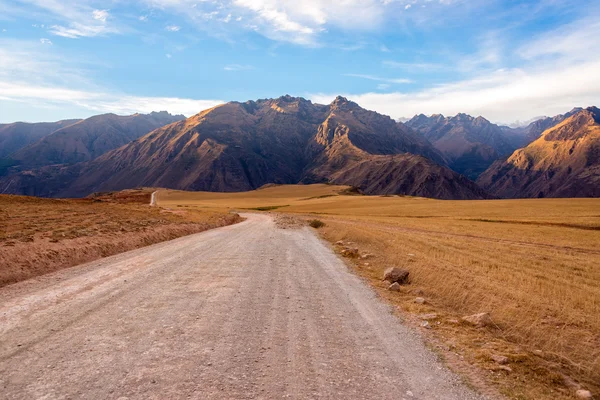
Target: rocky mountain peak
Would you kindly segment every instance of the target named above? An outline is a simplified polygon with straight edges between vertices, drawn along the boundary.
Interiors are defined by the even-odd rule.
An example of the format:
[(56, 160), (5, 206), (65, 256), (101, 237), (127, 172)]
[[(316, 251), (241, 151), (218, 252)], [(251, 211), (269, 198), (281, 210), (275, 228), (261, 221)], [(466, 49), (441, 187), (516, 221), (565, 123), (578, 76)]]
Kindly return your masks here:
[(355, 109), (359, 109), (360, 107), (359, 105), (353, 102), (342, 96), (337, 96), (334, 101), (330, 104), (330, 108), (333, 110), (342, 110), (347, 111)]

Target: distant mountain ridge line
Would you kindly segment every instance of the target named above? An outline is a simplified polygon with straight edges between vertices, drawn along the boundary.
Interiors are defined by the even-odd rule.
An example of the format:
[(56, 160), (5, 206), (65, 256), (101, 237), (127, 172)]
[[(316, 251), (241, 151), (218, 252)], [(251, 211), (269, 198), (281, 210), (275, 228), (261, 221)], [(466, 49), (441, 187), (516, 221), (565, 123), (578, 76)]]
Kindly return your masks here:
[(445, 158), (425, 139), (411, 129), (386, 116), (365, 109), (340, 96), (328, 105), (318, 105), (302, 98), (284, 96), (277, 99), (227, 103), (199, 113), (183, 121), (176, 122), (153, 131), (95, 159), (70, 166), (50, 166), (0, 179), (0, 190), (44, 196), (84, 196), (93, 192), (141, 186), (167, 187), (177, 189), (219, 191), (240, 191), (254, 189), (268, 183), (352, 182), (370, 194), (391, 194), (395, 193), (444, 198), (485, 198), (490, 197), (475, 184), (445, 167)]
[[(188, 190), (231, 191), (251, 190), (269, 183), (304, 183), (327, 182), (357, 186), (368, 194), (402, 194), (451, 199), (522, 196), (518, 193), (507, 194), (479, 178), (502, 162), (544, 135), (546, 130), (595, 107), (584, 109), (576, 108), (567, 113), (534, 121), (524, 128), (512, 128), (494, 124), (482, 116), (475, 117), (462, 113), (449, 117), (437, 114), (428, 117), (420, 113), (405, 123), (397, 122), (388, 116), (361, 108), (358, 104), (340, 96), (328, 105), (317, 104), (303, 98), (286, 95), (275, 99), (264, 99), (225, 103), (186, 118), (164, 112), (120, 117), (113, 114), (91, 117), (46, 136), (51, 139), (61, 135), (64, 130), (74, 132), (83, 122), (92, 127), (78, 136), (77, 144), (86, 143), (87, 133), (99, 131), (100, 135), (92, 134), (94, 144), (98, 137), (116, 139), (96, 152), (94, 146), (86, 144), (81, 151), (59, 153), (49, 151), (43, 139), (15, 153), (21, 163), (20, 169), (12, 165), (4, 168), (13, 172), (0, 179), (0, 192), (46, 196), (84, 196), (94, 191), (115, 190), (141, 186), (158, 186)], [(128, 121), (144, 117), (159, 126), (154, 129), (146, 125), (131, 135), (123, 130)], [(591, 184), (596, 184), (596, 170), (587, 168)], [(565, 128), (561, 134), (570, 137), (572, 128)], [(30, 154), (48, 154), (41, 159)], [(0, 159), (0, 178), (4, 172)], [(523, 196), (532, 197), (530, 192), (523, 192)], [(483, 189), (474, 183), (477, 178)]]
[[(49, 130), (36, 141), (24, 145), (9, 154), (4, 156), (11, 161), (13, 171), (26, 170), (57, 164), (73, 164), (79, 162), (92, 160), (105, 153), (126, 144), (155, 129), (165, 125), (186, 118), (182, 116), (173, 116), (166, 112), (155, 112), (148, 114), (135, 114), (127, 116), (119, 116), (113, 113), (97, 115), (83, 120), (76, 120), (70, 124), (61, 124), (53, 130)], [(29, 125), (33, 129), (44, 124)], [(4, 174), (0, 170), (0, 175)]]

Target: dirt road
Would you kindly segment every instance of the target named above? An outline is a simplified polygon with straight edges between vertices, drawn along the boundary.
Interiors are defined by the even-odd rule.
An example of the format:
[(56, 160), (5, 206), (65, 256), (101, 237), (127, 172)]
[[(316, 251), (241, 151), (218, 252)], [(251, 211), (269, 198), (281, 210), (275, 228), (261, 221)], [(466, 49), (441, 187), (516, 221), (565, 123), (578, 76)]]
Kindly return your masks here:
[(0, 398), (15, 399), (277, 399), (281, 398), (378, 399), (479, 399), (437, 361), (414, 332), (403, 326), (365, 284), (351, 274), (330, 249), (307, 229), (279, 230), (268, 215), (251, 215), (242, 223), (137, 250), (0, 289)]

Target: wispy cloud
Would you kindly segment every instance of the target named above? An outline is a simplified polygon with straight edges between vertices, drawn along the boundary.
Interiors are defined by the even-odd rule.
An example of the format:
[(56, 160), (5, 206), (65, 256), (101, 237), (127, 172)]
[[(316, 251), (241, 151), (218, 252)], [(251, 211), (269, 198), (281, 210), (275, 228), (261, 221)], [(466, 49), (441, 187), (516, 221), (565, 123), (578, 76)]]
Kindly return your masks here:
[[(33, 16), (53, 21), (58, 23), (50, 25), (49, 32), (56, 35), (69, 38), (74, 38), (98, 36), (110, 34), (119, 33), (120, 31), (117, 27), (109, 23), (110, 15), (109, 11), (92, 7), (90, 1), (86, 0), (77, 1), (73, 0), (19, 0), (11, 7), (2, 10), (10, 14), (18, 16)], [(4, 4), (0, 4), (4, 8)]]
[[(51, 108), (63, 111), (68, 108), (87, 111), (89, 115), (102, 112), (110, 112), (125, 114), (166, 110), (170, 112), (189, 116), (211, 107), (223, 103), (219, 100), (153, 96), (137, 96), (108, 89), (89, 79), (90, 73), (85, 60), (69, 57), (56, 51), (51, 51), (38, 42), (5, 39), (0, 41), (0, 101), (27, 104), (27, 108)], [(12, 121), (14, 116), (5, 114), (7, 109), (0, 107), (0, 121)]]
[(232, 64), (225, 66), (223, 69), (226, 71), (234, 71), (251, 70), (255, 68), (251, 65), (233, 64)]
[(444, 65), (435, 63), (408, 62), (402, 62), (386, 60), (387, 61), (383, 61), (382, 65), (389, 68), (396, 68), (408, 71), (431, 71), (438, 70), (444, 68)]
[(41, 38), (40, 41), (43, 44), (47, 45), (51, 45), (53, 44), (51, 40), (46, 38)]
[(171, 32), (176, 32), (180, 31), (181, 27), (176, 25), (170, 25), (165, 27), (165, 30)]
[(101, 22), (105, 23), (109, 16), (109, 14), (108, 10), (93, 10), (92, 14), (94, 19)]
[(387, 78), (364, 74), (346, 73), (348, 74), (343, 74), (343, 76), (359, 78), (369, 80), (391, 84), (409, 84), (414, 82), (410, 79), (402, 78)]
[[(597, 73), (600, 69), (600, 59), (567, 67), (549, 68), (542, 71), (528, 71), (517, 69), (498, 71), (492, 74), (471, 79), (437, 86), (414, 92), (344, 94), (349, 98), (368, 108), (387, 114), (395, 118), (406, 117), (421, 113), (430, 114), (438, 113), (453, 114), (464, 112), (474, 115), (481, 115), (496, 122), (507, 123), (519, 120), (526, 120), (537, 115), (555, 115), (567, 111), (575, 106), (585, 106), (597, 104), (600, 91), (600, 77)], [(318, 94), (311, 96), (312, 100), (321, 103), (329, 103), (336, 95), (328, 95)]]
[(418, 4), (427, 5), (427, 10), (447, 7), (455, 2), (447, 0), (412, 0), (408, 1), (398, 0), (309, 0), (300, 2), (293, 0), (232, 0), (210, 1), (184, 0), (145, 0), (149, 5), (166, 10), (174, 10), (195, 23), (200, 28), (211, 32), (217, 30), (228, 32), (235, 28), (258, 33), (272, 40), (291, 43), (303, 46), (313, 47), (328, 46), (328, 42), (322, 40), (322, 36), (332, 29), (363, 32), (380, 29), (387, 23), (398, 23), (398, 10), (404, 10), (407, 4)]
[[(25, 83), (13, 83), (0, 80), (0, 100), (19, 102), (24, 102), (39, 107), (56, 107), (73, 106), (77, 108), (89, 110), (94, 113), (113, 113), (120, 114), (147, 113), (164, 110), (174, 113), (189, 116), (223, 103), (219, 100), (206, 100), (172, 97), (152, 97), (134, 96), (121, 93), (105, 92), (93, 92), (82, 90), (76, 90), (63, 87), (41, 86), (29, 85)], [(0, 113), (0, 119), (4, 121), (8, 117)]]

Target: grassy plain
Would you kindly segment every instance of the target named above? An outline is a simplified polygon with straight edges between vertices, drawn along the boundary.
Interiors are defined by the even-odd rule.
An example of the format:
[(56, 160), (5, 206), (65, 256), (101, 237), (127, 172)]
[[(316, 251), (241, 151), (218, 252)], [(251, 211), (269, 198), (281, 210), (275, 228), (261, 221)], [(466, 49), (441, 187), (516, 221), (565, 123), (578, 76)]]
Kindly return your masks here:
[[(425, 331), (443, 350), (446, 359), (460, 369), (463, 364), (476, 365), (479, 371), (473, 379), (489, 384), (513, 399), (569, 399), (580, 386), (600, 395), (600, 199), (555, 199), (468, 201), (443, 201), (419, 198), (339, 195), (344, 187), (323, 185), (270, 187), (253, 192), (226, 194), (161, 191), (158, 195), (158, 204), (165, 207), (222, 211), (252, 209), (303, 215), (310, 219), (319, 218), (327, 225), (319, 231), (331, 242), (344, 241), (359, 249), (361, 254), (371, 253), (374, 258), (349, 260), (357, 273), (369, 280), (381, 295), (404, 311), (407, 318), (420, 324), (422, 315), (434, 313), (438, 316), (429, 322), (431, 329)], [(410, 270), (412, 282), (399, 293), (389, 292), (381, 281), (383, 269), (389, 265), (403, 266)], [(495, 324), (490, 328), (474, 328), (457, 322), (462, 316), (489, 311)], [(498, 355), (508, 356), (508, 364), (500, 365), (491, 358)], [(416, 295), (426, 298), (426, 304), (415, 304)]]
[(152, 190), (134, 190), (100, 195), (85, 199), (45, 199), (21, 196), (0, 195), (0, 287), (43, 274), (151, 244), (239, 221), (239, 216), (216, 211), (188, 210), (171, 211), (149, 206)]

